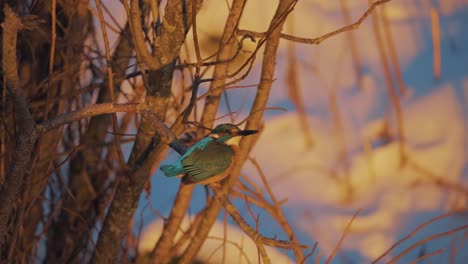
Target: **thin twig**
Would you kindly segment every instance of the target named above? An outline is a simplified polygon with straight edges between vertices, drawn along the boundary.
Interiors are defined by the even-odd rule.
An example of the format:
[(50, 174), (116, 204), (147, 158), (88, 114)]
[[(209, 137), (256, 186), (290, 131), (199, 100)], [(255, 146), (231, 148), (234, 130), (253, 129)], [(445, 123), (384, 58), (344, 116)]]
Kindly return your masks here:
[[(358, 87), (363, 90), (363, 76), (362, 63), (360, 57), (359, 49), (357, 48), (355, 36), (353, 32), (352, 31), (348, 31), (346, 35), (347, 35), (349, 47), (350, 47), (351, 57), (353, 65), (353, 69), (355, 73), (356, 79), (357, 84), (358, 82)], [(348, 25), (349, 24), (351, 24), (351, 18), (348, 5), (346, 0), (340, 0), (340, 6), (341, 12), (344, 18), (344, 22)]]
[(447, 231), (438, 233), (425, 238), (418, 241), (414, 243), (410, 246), (408, 247), (402, 252), (389, 261), (388, 264), (391, 264), (395, 263), (405, 255), (415, 248), (428, 242), (429, 241), (442, 237), (447, 236), (460, 231), (468, 229), (468, 225), (464, 225), (459, 227), (451, 229)]
[[(328, 33), (316, 38), (304, 38), (293, 36), (287, 34), (281, 33), (281, 38), (292, 41), (300, 43), (309, 44), (315, 44), (317, 45), (321, 43), (325, 40), (329, 38), (344, 32), (352, 30), (356, 30), (372, 12), (377, 6), (381, 5), (392, 0), (380, 0), (375, 2), (374, 2), (358, 20), (352, 24), (343, 27), (337, 30)], [(239, 29), (237, 33), (244, 34), (248, 34), (255, 37), (259, 38), (263, 38), (266, 33), (256, 32), (247, 30), (243, 30)]]
[(400, 166), (404, 166), (407, 159), (404, 147), (405, 147), (405, 142), (403, 112), (400, 99), (397, 93), (391, 74), (391, 72), (387, 56), (385, 52), (384, 43), (381, 35), (380, 28), (380, 24), (379, 17), (376, 13), (372, 13), (372, 25), (374, 32), (375, 39), (378, 47), (379, 56), (381, 61), (384, 73), (385, 80), (387, 84), (387, 88), (390, 98), (391, 103), (395, 112), (396, 124), (398, 136), (398, 142), (399, 154)]
[(269, 246), (287, 249), (292, 249), (295, 247), (306, 248), (309, 246), (293, 243), (288, 241), (280, 240), (275, 239), (266, 237), (260, 234), (251, 227), (248, 224), (242, 217), (236, 208), (230, 202), (226, 197), (221, 188), (215, 184), (209, 185), (213, 190), (215, 194), (215, 198), (220, 202), (233, 219), (238, 225), (254, 242), (263, 244)]
[(36, 125), (34, 129), (34, 133), (38, 134), (45, 133), (53, 129), (55, 129), (67, 124), (86, 118), (103, 114), (109, 114), (119, 112), (139, 112), (144, 109), (148, 109), (146, 105), (134, 103), (121, 104), (111, 103), (103, 103), (101, 104), (97, 104), (86, 106), (71, 112), (63, 114), (48, 120)]
[[(56, 36), (56, 4), (57, 6), (56, 0), (52, 0), (51, 7), (51, 45), (50, 49), (49, 66), (49, 78), (53, 75), (54, 66), (55, 60)], [(47, 119), (49, 107), (49, 92), (51, 89), (51, 78), (50, 78), (48, 80), (48, 88), (46, 94), (44, 112), (44, 118), (46, 118)]]
[[(251, 158), (250, 161), (253, 163), (260, 175), (262, 182), (266, 189), (273, 203), (273, 208), (276, 213), (275, 215), (281, 227), (282, 227), (293, 243), (299, 244), (295, 234), (292, 228), (288, 222), (284, 213), (274, 193), (269, 184), (263, 171), (258, 163), (255, 159)], [(296, 259), (296, 262), (300, 263), (304, 261), (304, 257), (300, 248), (293, 248)]]
[[(264, 41), (266, 45), (264, 53), (261, 79), (254, 102), (249, 120), (246, 125), (246, 129), (259, 129), (263, 114), (268, 98), (271, 89), (275, 66), (277, 50), (280, 38), (282, 27), (287, 16), (293, 9), (297, 1), (293, 0), (281, 0), (279, 4), (276, 12), (269, 27), (271, 32), (268, 39)], [(184, 252), (180, 261), (181, 264), (189, 263), (198, 251), (204, 239), (207, 235), (222, 207), (222, 205), (216, 199), (208, 205), (201, 223), (192, 241)], [(227, 193), (227, 191), (236, 180), (239, 174), (241, 166), (245, 161), (250, 148), (254, 141), (253, 137), (247, 137), (241, 140), (240, 145), (238, 166), (233, 171), (228, 179), (223, 185), (223, 192)]]
[(399, 245), (406, 241), (412, 237), (419, 231), (430, 224), (440, 220), (454, 215), (462, 212), (466, 212), (468, 209), (464, 208), (465, 209), (462, 209), (447, 213), (433, 218), (421, 224), (410, 233), (395, 243), (388, 249), (372, 262), (372, 264), (376, 263), (382, 259), (389, 253)]
[(386, 10), (386, 5), (385, 5), (383, 6), (382, 7), (382, 17), (384, 34), (387, 39), (386, 43), (388, 43), (388, 46), (390, 55), (390, 59), (393, 67), (393, 71), (395, 75), (398, 88), (399, 91), (401, 95), (405, 95), (407, 92), (407, 90), (402, 76), (401, 71), (399, 64), (398, 54), (395, 47), (395, 42), (391, 32), (390, 23)]
[[(108, 79), (108, 86), (110, 98), (111, 102), (114, 102), (115, 98), (114, 93), (114, 82), (112, 66), (111, 58), (111, 54), (108, 36), (104, 17), (101, 5), (101, 0), (95, 0), (96, 5), (98, 12), (99, 19), (104, 42), (106, 63)], [(116, 113), (112, 113), (112, 122), (113, 132), (115, 132), (114, 137), (114, 147), (117, 154), (120, 165), (122, 168), (126, 168), (124, 156), (120, 147), (121, 146), (120, 137), (118, 134), (118, 123)]]
[(331, 262), (331, 261), (338, 251), (344, 239), (348, 233), (351, 226), (353, 222), (359, 214), (360, 213), (362, 209), (358, 209), (354, 214), (343, 232), (341, 237), (340, 239), (333, 250), (329, 256), (326, 261), (327, 264)]
[(444, 252), (446, 250), (443, 248), (441, 248), (437, 250), (429, 253), (426, 253), (421, 256), (420, 256), (411, 262), (410, 264), (416, 264), (421, 263), (421, 261), (430, 257), (432, 257), (440, 254)]
[(440, 79), (441, 69), (441, 46), (440, 41), (441, 43), (440, 36), (440, 22), (439, 15), (436, 9), (432, 7), (431, 10), (431, 30), (432, 34), (433, 54), (433, 72), (435, 80), (436, 80)]

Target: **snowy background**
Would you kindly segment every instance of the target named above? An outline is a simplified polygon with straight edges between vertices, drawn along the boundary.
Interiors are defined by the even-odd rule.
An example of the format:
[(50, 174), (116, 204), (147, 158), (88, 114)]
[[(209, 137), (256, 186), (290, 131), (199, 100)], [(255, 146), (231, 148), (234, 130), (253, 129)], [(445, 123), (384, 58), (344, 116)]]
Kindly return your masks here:
[[(318, 45), (294, 44), (298, 81), (307, 116), (307, 125), (313, 144), (307, 148), (298, 113), (288, 91), (287, 72), (291, 62), (286, 41), (282, 40), (278, 54), (276, 76), (268, 106), (286, 108), (288, 112), (266, 111), (261, 137), (250, 156), (257, 160), (266, 176), (278, 200), (288, 199), (283, 208), (301, 243), (313, 246), (316, 241), (323, 261), (332, 251), (350, 220), (358, 209), (363, 209), (353, 223), (333, 263), (366, 263), (373, 260), (422, 223), (451, 210), (467, 207), (468, 177), (466, 127), (468, 117), (468, 0), (440, 0), (426, 1), (394, 0), (384, 5), (407, 92), (401, 97), (405, 143), (404, 148), (408, 161), (402, 166), (399, 149), (394, 109), (391, 104), (370, 16), (353, 34), (361, 62), (362, 80), (357, 80), (347, 33), (335, 36)], [(313, 38), (345, 26), (339, 1), (323, 0), (300, 0), (287, 21), (284, 32), (303, 37)], [(141, 250), (152, 248), (162, 227), (162, 221), (150, 207), (167, 217), (179, 185), (179, 180), (165, 178), (155, 167), (150, 198), (142, 196), (135, 220), (144, 227)], [(454, 263), (468, 263), (467, 228), (463, 231), (431, 241), (414, 249), (403, 258), (402, 263), (408, 263), (420, 254), (427, 254), (443, 248), (443, 252), (430, 258), (426, 263), (449, 263), (452, 249), (459, 248)], [(221, 32), (228, 11), (226, 1), (206, 0), (197, 20), (204, 55), (210, 54), (210, 40)], [(229, 220), (227, 235), (231, 243), (227, 245), (230, 257), (224, 257), (227, 263), (257, 263), (257, 250), (251, 241)], [(277, 0), (249, 1), (243, 15), (240, 28), (261, 32), (265, 31), (277, 5)], [(466, 212), (447, 217), (424, 228), (408, 241), (394, 249), (384, 261), (389, 259), (420, 239), (467, 224), (468, 213)], [(199, 255), (213, 263), (221, 263), (223, 251), (218, 248), (224, 235), (223, 213)], [(431, 22), (431, 10), (436, 10), (440, 19), (441, 71), (440, 80), (435, 80), (433, 72), (433, 52)], [(236, 121), (240, 121), (248, 112), (255, 89), (233, 89), (228, 92), (232, 109), (239, 112)], [(266, 212), (252, 208), (260, 214), (261, 234), (287, 239), (281, 229)], [(367, 8), (367, 1), (347, 1), (352, 22), (360, 17)], [(197, 213), (205, 204), (205, 189), (197, 186), (190, 209), (191, 214)], [(273, 263), (293, 263), (290, 254), (271, 249)], [(261, 180), (255, 167), (248, 161), (243, 171), (253, 182), (261, 185)], [(260, 57), (253, 71), (240, 85), (259, 83)], [(244, 215), (249, 216), (244, 202), (236, 199), (235, 204)], [(179, 157), (172, 150), (163, 165)], [(229, 113), (224, 102), (218, 116)], [(330, 102), (333, 95), (336, 101), (336, 110)], [(245, 256), (239, 253), (239, 245), (245, 249)], [(339, 117), (341, 128), (337, 128), (336, 116)], [(193, 217), (187, 215), (186, 226)], [(201, 95), (207, 89), (202, 87)]]

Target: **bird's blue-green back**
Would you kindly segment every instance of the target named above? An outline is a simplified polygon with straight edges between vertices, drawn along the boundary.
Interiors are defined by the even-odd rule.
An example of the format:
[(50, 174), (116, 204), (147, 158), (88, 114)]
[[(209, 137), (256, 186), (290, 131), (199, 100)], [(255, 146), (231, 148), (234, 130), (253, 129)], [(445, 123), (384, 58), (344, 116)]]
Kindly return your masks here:
[(214, 139), (210, 137), (205, 137), (199, 141), (189, 148), (187, 150), (179, 159), (178, 161), (171, 165), (162, 165), (160, 168), (164, 173), (167, 177), (173, 177), (181, 174), (185, 174), (186, 172), (183, 166), (181, 161), (185, 159), (186, 157), (190, 155), (196, 150), (202, 150), (206, 147), (208, 143), (215, 140), (216, 139)]
[(184, 178), (184, 181), (188, 183), (196, 183), (221, 173), (228, 169), (229, 165), (231, 164), (234, 153), (233, 149), (227, 145), (214, 140), (203, 142), (204, 146), (195, 148), (193, 150), (190, 154), (181, 159), (182, 166), (187, 174)]

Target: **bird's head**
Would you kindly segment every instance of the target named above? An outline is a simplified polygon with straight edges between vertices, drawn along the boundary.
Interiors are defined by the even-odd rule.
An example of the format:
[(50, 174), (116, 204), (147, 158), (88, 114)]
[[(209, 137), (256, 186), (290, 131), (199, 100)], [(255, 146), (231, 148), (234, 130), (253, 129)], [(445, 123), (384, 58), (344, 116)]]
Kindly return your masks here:
[(216, 126), (212, 131), (209, 136), (216, 139), (220, 142), (225, 142), (230, 139), (234, 137), (241, 136), (245, 136), (257, 133), (259, 131), (255, 130), (242, 130), (238, 127), (237, 126), (232, 124), (227, 123), (225, 124), (221, 124)]

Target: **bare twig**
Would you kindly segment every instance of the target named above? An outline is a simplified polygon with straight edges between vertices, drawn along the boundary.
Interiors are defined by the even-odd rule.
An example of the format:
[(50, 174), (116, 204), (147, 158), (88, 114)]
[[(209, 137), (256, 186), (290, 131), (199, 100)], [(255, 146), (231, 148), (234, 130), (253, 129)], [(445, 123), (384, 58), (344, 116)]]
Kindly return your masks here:
[[(313, 139), (310, 127), (308, 123), (308, 120), (306, 108), (303, 95), (301, 93), (301, 89), (299, 79), (298, 63), (296, 57), (296, 52), (294, 42), (287, 42), (287, 54), (288, 58), (287, 69), (285, 78), (289, 96), (295, 107), (297, 111), (299, 124), (303, 134), (305, 148), (308, 149), (312, 147), (313, 143)], [(292, 20), (288, 22), (292, 32), (294, 30)]]
[(331, 261), (338, 251), (348, 232), (353, 222), (359, 214), (360, 213), (362, 209), (358, 209), (353, 216), (344, 230), (340, 239), (333, 250), (330, 254), (326, 261), (327, 264), (331, 262)]
[[(296, 2), (295, 0), (281, 0), (273, 19), (270, 25), (271, 33), (266, 41), (261, 79), (254, 102), (249, 120), (246, 125), (246, 129), (256, 129), (259, 127), (268, 98), (274, 77), (274, 73), (276, 58), (276, 53), (280, 38), (282, 27), (286, 18), (285, 14), (289, 14), (294, 7)], [(180, 263), (188, 263), (199, 250), (202, 242), (206, 237), (211, 227), (214, 223), (218, 214), (223, 206), (215, 200), (208, 205), (201, 223), (192, 241), (182, 256)], [(227, 191), (236, 180), (239, 174), (241, 166), (245, 161), (251, 146), (255, 139), (252, 137), (245, 137), (240, 143), (239, 158), (238, 165), (233, 171), (228, 179), (223, 185), (223, 192), (227, 193)]]
[(395, 43), (394, 39), (392, 35), (390, 22), (387, 16), (388, 16), (386, 10), (386, 5), (382, 6), (382, 17), (384, 34), (387, 40), (390, 56), (390, 59), (393, 67), (393, 71), (395, 75), (398, 88), (399, 91), (401, 95), (405, 95), (407, 90), (404, 82), (399, 64), (399, 61), (397, 52), (395, 48)]
[[(52, 76), (54, 68), (55, 60), (56, 38), (56, 23), (57, 25), (56, 16), (56, 4), (57, 6), (56, 0), (53, 0), (51, 4), (51, 32), (51, 44), (49, 60), (49, 76)], [(45, 103), (44, 113), (44, 117), (47, 118), (48, 114), (49, 106), (48, 107), (49, 99), (49, 93), (47, 93)], [(51, 80), (49, 77), (48, 82), (48, 91), (50, 90)]]
[[(155, 263), (162, 263), (167, 262), (170, 255), (168, 249), (172, 246), (173, 240), (175, 236), (175, 232), (180, 224), (187, 210), (193, 190), (193, 187), (180, 185), (178, 194), (167, 223), (159, 240), (152, 252)], [(233, 1), (221, 40), (220, 46), (221, 49), (217, 57), (218, 61), (228, 60), (232, 56), (235, 40), (233, 33), (239, 20), (246, 2), (246, 0), (236, 0)], [(208, 127), (212, 127), (219, 105), (220, 96), (223, 90), (219, 89), (207, 98), (201, 120), (202, 125)], [(217, 64), (214, 70), (213, 81), (210, 86), (210, 91), (224, 83), (220, 77), (225, 76), (228, 70), (228, 64)], [(195, 102), (199, 83), (194, 83), (192, 89), (191, 101), (184, 114), (187, 118)], [(198, 137), (204, 136), (204, 131), (198, 130)], [(197, 62), (201, 62), (199, 52), (197, 52)], [(194, 82), (198, 82), (198, 77), (197, 75)], [(194, 35), (195, 43), (197, 40)], [(197, 63), (197, 70), (199, 66)]]
[(439, 15), (436, 9), (432, 7), (431, 10), (431, 29), (432, 33), (433, 55), (433, 69), (434, 77), (436, 80), (440, 79), (441, 69), (441, 60), (440, 27), (440, 22)]
[[(101, 5), (101, 0), (95, 0), (96, 5), (98, 12), (99, 19), (104, 42), (106, 62), (108, 86), (110, 98), (110, 102), (114, 102), (115, 98), (114, 93), (114, 80), (112, 67), (110, 46), (108, 37), (107, 32), (106, 25)], [(123, 154), (120, 148), (121, 144), (120, 141), (120, 137), (118, 134), (118, 123), (116, 113), (112, 113), (112, 124), (113, 130), (116, 134), (114, 136), (114, 147), (117, 154), (120, 165), (123, 168), (125, 168), (125, 162)]]
[(103, 114), (109, 114), (119, 112), (139, 112), (144, 109), (147, 109), (147, 106), (140, 104), (131, 103), (127, 104), (104, 103), (102, 104), (98, 104), (86, 106), (79, 109), (56, 117), (36, 125), (34, 129), (34, 133), (38, 134), (45, 133), (49, 131), (60, 127), (66, 124), (80, 120), (86, 118)]
[(385, 79), (387, 84), (387, 88), (393, 108), (395, 112), (397, 132), (398, 132), (398, 140), (399, 154), (400, 166), (404, 165), (407, 159), (407, 156), (404, 149), (405, 145), (404, 124), (403, 116), (403, 112), (400, 99), (398, 96), (393, 80), (391, 76), (391, 72), (387, 56), (384, 49), (384, 42), (381, 35), (379, 19), (378, 15), (374, 13), (372, 19), (372, 24), (374, 32), (375, 39), (378, 47), (379, 56), (382, 64)]
[[(255, 159), (251, 158), (250, 160), (254, 165), (259, 173), (262, 181), (273, 203), (273, 206), (275, 213), (274, 215), (278, 222), (285, 231), (293, 243), (299, 244), (296, 236), (292, 228), (288, 222), (279, 202), (273, 192), (260, 166)], [(296, 262), (300, 263), (304, 262), (304, 257), (300, 248), (293, 248), (296, 259)]]
[(430, 224), (445, 218), (450, 217), (457, 214), (462, 212), (466, 212), (468, 210), (465, 208), (463, 209), (462, 209), (447, 213), (433, 218), (421, 224), (410, 233), (398, 241), (394, 244), (377, 258), (372, 262), (372, 264), (376, 263), (385, 257), (389, 253), (399, 245), (406, 241), (412, 237), (419, 231)]
[(444, 252), (446, 250), (443, 248), (441, 248), (437, 250), (429, 253), (426, 253), (413, 260), (410, 264), (416, 264), (421, 263), (422, 260), (438, 255)]
[(415, 248), (428, 242), (429, 241), (442, 237), (446, 236), (451, 235), (457, 232), (468, 229), (468, 225), (464, 225), (459, 227), (450, 229), (447, 231), (438, 233), (434, 235), (429, 236), (414, 243), (392, 259), (387, 264), (391, 264), (395, 263), (405, 255)]
[[(321, 43), (325, 40), (329, 38), (344, 32), (352, 30), (358, 29), (359, 27), (372, 12), (377, 6), (381, 5), (392, 0), (378, 0), (380, 1), (373, 2), (363, 15), (354, 23), (343, 27), (337, 30), (328, 33), (316, 38), (305, 38), (297, 37), (282, 33), (281, 38), (299, 43), (310, 44), (315, 44), (317, 45)], [(255, 37), (260, 38), (264, 37), (265, 33), (256, 32), (247, 30), (241, 30), (237, 30), (239, 34), (248, 34)]]
[(260, 234), (251, 227), (248, 224), (242, 217), (235, 207), (230, 202), (221, 188), (215, 184), (209, 185), (214, 191), (215, 197), (223, 206), (233, 219), (244, 232), (259, 246), (258, 243), (263, 244), (269, 246), (287, 249), (293, 249), (294, 247), (307, 248), (307, 246), (294, 243), (282, 240), (275, 239), (266, 237)]
[(164, 259), (165, 260), (169, 259), (171, 255), (171, 249), (178, 230), (183, 219), (186, 211), (190, 204), (190, 200), (192, 196), (193, 188), (194, 190), (195, 185), (185, 185), (181, 184), (168, 219), (165, 222), (164, 229), (157, 243), (151, 252), (151, 256), (155, 263), (165, 263)]
[[(363, 87), (363, 81), (362, 83), (363, 76), (362, 63), (360, 57), (359, 51), (356, 44), (356, 41), (354, 33), (352, 31), (348, 31), (347, 34), (348, 42), (350, 49), (353, 66), (353, 70), (355, 71), (356, 81), (358, 84), (358, 86), (361, 90)], [(352, 23), (348, 5), (347, 0), (340, 0), (340, 6), (341, 12), (344, 18), (344, 21), (347, 25)]]
[(410, 158), (408, 160), (408, 166), (413, 169), (417, 172), (424, 174), (437, 186), (448, 190), (456, 192), (462, 195), (466, 198), (468, 198), (468, 186), (467, 186), (461, 182), (457, 182), (453, 181), (442, 175), (437, 175), (432, 172), (428, 169), (425, 168), (419, 164), (414, 159)]

